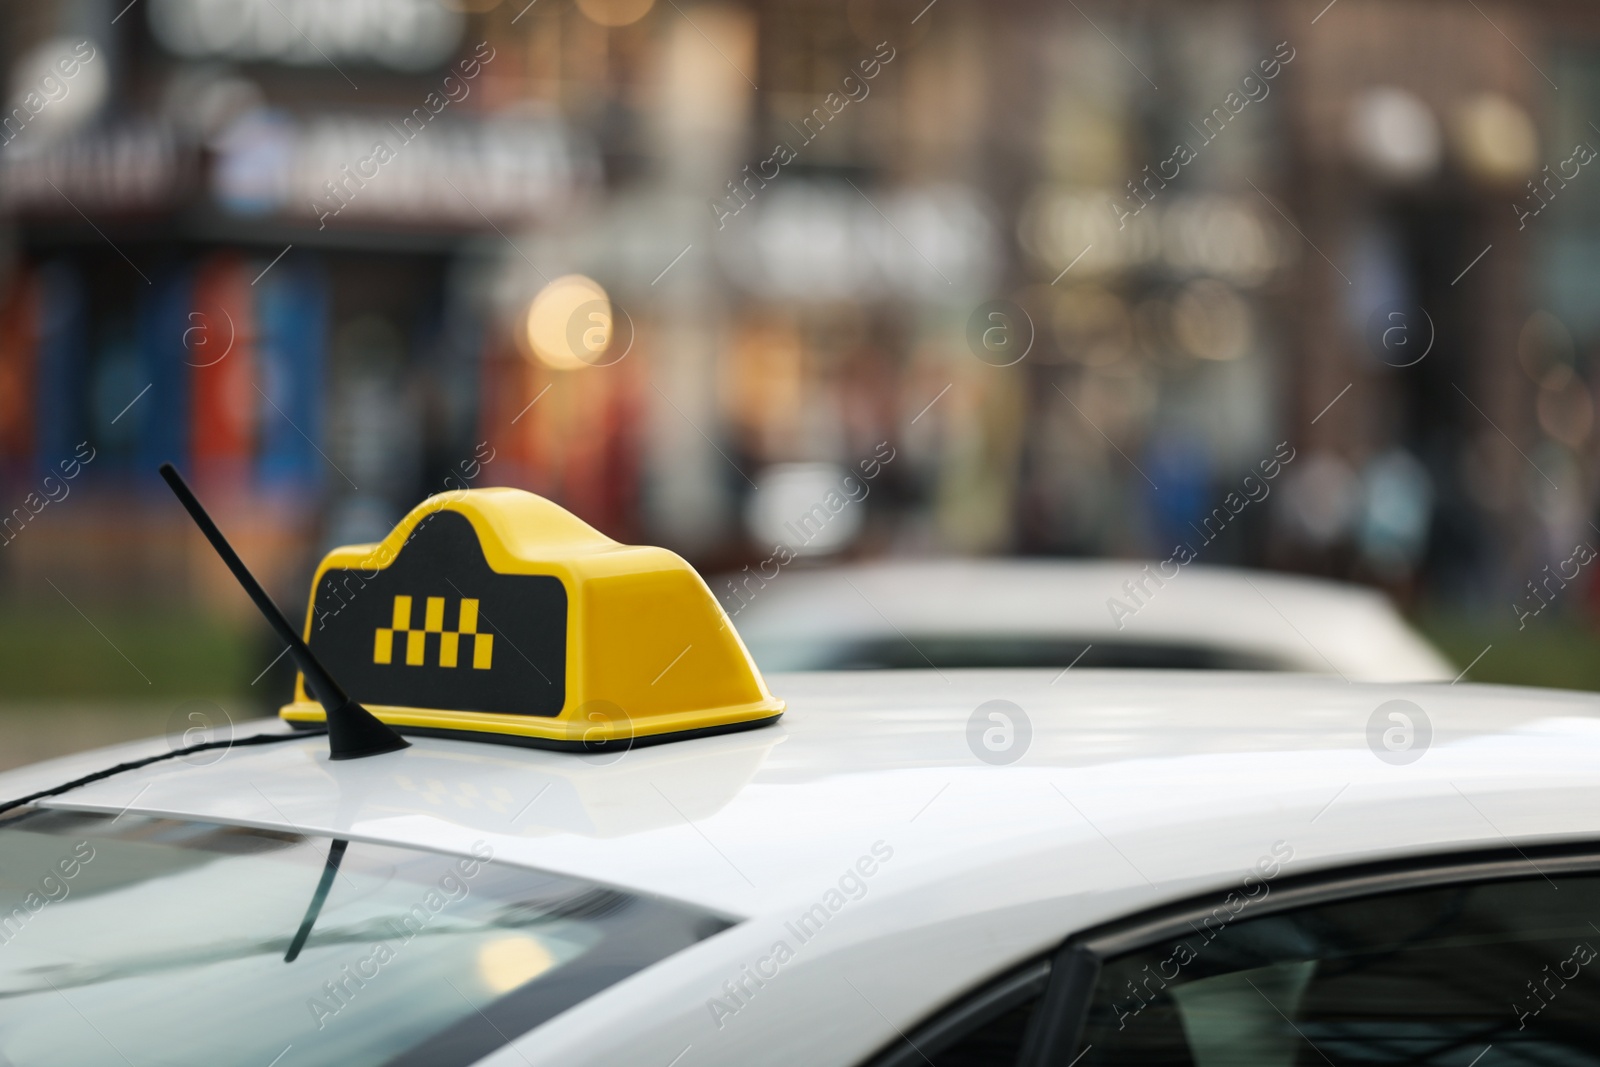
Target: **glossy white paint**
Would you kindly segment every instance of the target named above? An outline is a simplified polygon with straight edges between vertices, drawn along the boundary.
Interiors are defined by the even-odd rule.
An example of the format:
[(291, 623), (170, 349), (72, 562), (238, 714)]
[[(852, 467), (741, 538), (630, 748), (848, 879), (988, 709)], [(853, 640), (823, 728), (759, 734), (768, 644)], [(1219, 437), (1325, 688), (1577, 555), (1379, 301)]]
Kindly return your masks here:
[(769, 583), (745, 574), (711, 579), (711, 586), (766, 669), (810, 669), (805, 650), (872, 638), (997, 637), (1034, 636), (1088, 641), (1182, 645), (1262, 658), (1296, 672), (1333, 674), (1352, 681), (1450, 681), (1457, 670), (1403, 620), (1383, 594), (1365, 587), (1272, 573), (1192, 564), (1186, 566), (1115, 562), (1004, 559), (873, 563), (809, 571), (782, 572)]
[[(1055, 681), (1055, 672), (894, 672), (773, 676), (769, 681), (791, 708), (777, 728), (635, 750), (615, 760), (425, 739), (406, 751), (367, 760), (329, 764), (320, 738), (236, 751), (208, 768), (168, 762), (79, 789), (52, 802), (64, 807), (191, 816), (461, 851), (480, 838), (498, 858), (697, 902), (747, 920), (571, 1010), (485, 1062), (635, 1064), (852, 1064), (981, 980), (1047, 949), (1072, 931), (1202, 890), (1233, 885), (1279, 842), (1294, 851), (1286, 872), (1308, 871), (1381, 857), (1561, 839), (1600, 839), (1600, 697), (1556, 691), (1446, 685), (1369, 685), (1294, 676), (1072, 671)], [(1390, 766), (1367, 749), (1367, 720), (1383, 701), (1411, 699), (1432, 719), (1433, 746), (1413, 765)], [(1013, 700), (1032, 720), (1032, 746), (1013, 766), (989, 766), (967, 748), (968, 719), (982, 701)], [(820, 902), (877, 842), (881, 856), (859, 899), (846, 900), (804, 944), (786, 925)], [(128, 758), (138, 745), (0, 775), (0, 798)], [(765, 958), (780, 939), (795, 955), (739, 1005), (723, 987)]]

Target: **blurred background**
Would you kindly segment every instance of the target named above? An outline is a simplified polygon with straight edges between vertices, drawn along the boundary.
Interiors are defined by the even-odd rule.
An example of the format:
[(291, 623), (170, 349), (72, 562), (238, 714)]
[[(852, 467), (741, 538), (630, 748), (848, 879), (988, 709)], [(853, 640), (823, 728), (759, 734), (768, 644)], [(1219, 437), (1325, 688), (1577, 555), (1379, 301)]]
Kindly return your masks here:
[[(1476, 678), (1597, 688), (1595, 357), (1600, 321), (1600, 10), (1578, 3), (1398, 0), (1210, 2), (798, 0), (6, 0), (0, 31), (6, 111), (0, 138), (0, 767), (89, 744), (185, 727), (196, 707), (242, 719), (277, 707), (293, 678), (263, 626), (156, 477), (158, 462), (176, 460), (291, 616), (302, 610), (315, 561), (332, 545), (377, 539), (425, 495), (468, 486), (515, 485), (553, 498), (614, 538), (671, 546), (709, 574), (763, 566), (784, 541), (795, 563), (932, 555), (1166, 558), (1188, 540), (1204, 560), (1346, 579), (1382, 588), (1449, 653)], [(786, 525), (850, 473), (860, 488), (819, 534), (796, 540)]]

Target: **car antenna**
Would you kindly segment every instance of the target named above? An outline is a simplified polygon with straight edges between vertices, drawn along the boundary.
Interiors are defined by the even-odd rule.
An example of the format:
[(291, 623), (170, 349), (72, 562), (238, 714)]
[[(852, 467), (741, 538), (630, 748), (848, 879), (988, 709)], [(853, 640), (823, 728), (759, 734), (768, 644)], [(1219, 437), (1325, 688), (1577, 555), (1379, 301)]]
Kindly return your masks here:
[(312, 694), (322, 705), (326, 713), (331, 760), (358, 759), (409, 747), (409, 742), (349, 697), (324, 667), (250, 572), (172, 464), (167, 463), (160, 466), (160, 473), (206, 537), (280, 638), (288, 643), (288, 650)]

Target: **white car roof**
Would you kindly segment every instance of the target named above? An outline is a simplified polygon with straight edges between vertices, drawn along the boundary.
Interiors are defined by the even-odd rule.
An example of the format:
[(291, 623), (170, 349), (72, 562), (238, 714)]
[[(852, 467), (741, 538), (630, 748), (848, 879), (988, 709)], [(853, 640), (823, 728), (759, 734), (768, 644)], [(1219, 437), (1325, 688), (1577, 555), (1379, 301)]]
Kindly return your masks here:
[[(594, 757), (429, 738), (382, 757), (330, 764), (322, 737), (235, 749), (210, 767), (170, 760), (94, 783), (42, 803), (63, 808), (190, 817), (461, 852), (482, 839), (498, 859), (697, 903), (747, 921), (637, 974), (548, 1023), (486, 1063), (708, 1063), (853, 1063), (973, 984), (1050, 948), (1070, 932), (1239, 880), (1265, 856), (1288, 847), (1293, 874), (1383, 858), (1599, 837), (1591, 812), (1600, 777), (1600, 697), (1560, 691), (1465, 685), (1370, 685), (1288, 675), (1074, 670), (1061, 678), (1053, 671), (874, 672), (773, 676), (768, 682), (790, 705), (778, 726)], [(1032, 726), (1026, 753), (1009, 766), (987, 764), (969, 746), (969, 723), (981, 703), (1012, 700)], [(1411, 700), (1419, 738), (1431, 722), (1431, 743), (1415, 763), (1391, 765), (1368, 747), (1369, 720), (1389, 700)], [(18, 796), (165, 746), (151, 741), (0, 774), (0, 798)], [(780, 940), (794, 941), (795, 959), (730, 1016), (717, 1017), (711, 1002)], [(812, 941), (798, 942), (791, 925), (834, 894), (842, 902)], [(834, 892), (865, 857), (875, 857), (858, 900)]]
[[(1458, 672), (1402, 619), (1382, 593), (1360, 586), (1259, 571), (1190, 564), (1164, 580), (1156, 563), (1006, 559), (889, 562), (781, 572), (767, 583), (740, 573), (710, 582), (744, 638), (757, 650), (781, 649), (784, 642), (827, 643), (874, 637), (1007, 636), (1028, 635), (1106, 641), (1185, 645), (1265, 658), (1297, 671), (1334, 674), (1353, 681), (1450, 681)], [(1135, 598), (1124, 589), (1126, 582), (1143, 583)], [(1119, 601), (1132, 614), (1114, 613), (1108, 602)]]

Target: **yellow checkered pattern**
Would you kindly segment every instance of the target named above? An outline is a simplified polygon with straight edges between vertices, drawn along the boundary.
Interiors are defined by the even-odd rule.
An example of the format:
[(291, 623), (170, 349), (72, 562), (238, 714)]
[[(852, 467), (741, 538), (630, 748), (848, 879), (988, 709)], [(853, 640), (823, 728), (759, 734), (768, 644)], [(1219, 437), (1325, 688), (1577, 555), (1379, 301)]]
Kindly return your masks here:
[(424, 666), (428, 633), (439, 634), (439, 667), (454, 668), (459, 665), (460, 640), (463, 635), (472, 637), (472, 668), (482, 670), (492, 669), (493, 634), (477, 632), (479, 600), (462, 597), (459, 607), (457, 627), (453, 630), (444, 630), (445, 597), (426, 597), (422, 629), (412, 629), (413, 597), (396, 595), (394, 599), (391, 627), (375, 629), (373, 663), (386, 665), (394, 662), (396, 634), (404, 635), (404, 663), (408, 666)]

